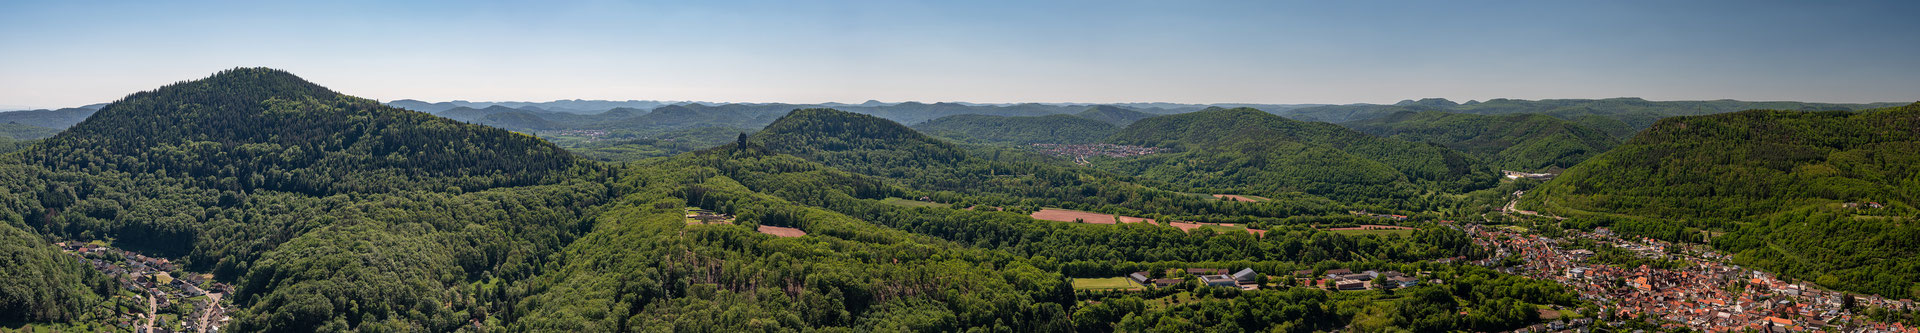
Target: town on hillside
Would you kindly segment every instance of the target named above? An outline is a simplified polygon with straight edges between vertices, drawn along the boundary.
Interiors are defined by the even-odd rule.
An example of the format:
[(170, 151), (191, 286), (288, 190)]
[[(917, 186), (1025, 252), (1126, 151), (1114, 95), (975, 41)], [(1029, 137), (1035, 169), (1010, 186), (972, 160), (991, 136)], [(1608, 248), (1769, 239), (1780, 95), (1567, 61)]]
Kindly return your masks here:
[[(1791, 332), (1816, 331), (1863, 332), (1920, 332), (1920, 328), (1894, 323), (1876, 322), (1860, 314), (1868, 307), (1896, 310), (1912, 310), (1916, 304), (1910, 299), (1893, 300), (1880, 297), (1823, 290), (1804, 282), (1792, 282), (1764, 272), (1727, 264), (1728, 256), (1705, 250), (1680, 247), (1664, 241), (1616, 235), (1603, 227), (1592, 232), (1568, 230), (1568, 236), (1560, 239), (1519, 232), (1508, 228), (1471, 224), (1449, 225), (1471, 233), (1477, 244), (1491, 250), (1494, 256), (1472, 263), (1531, 278), (1555, 281), (1576, 289), (1584, 299), (1602, 306), (1604, 320), (1656, 320), (1669, 327), (1711, 332)], [(1568, 246), (1579, 239), (1624, 250), (1643, 258), (1681, 262), (1680, 269), (1663, 269), (1642, 265), (1635, 267), (1620, 267), (1592, 262), (1595, 251)], [(1502, 265), (1518, 257), (1519, 265)]]
[(182, 270), (169, 259), (149, 256), (108, 246), (101, 242), (60, 242), (54, 244), (67, 254), (75, 256), (91, 268), (113, 278), (121, 290), (101, 307), (113, 313), (110, 322), (122, 329), (139, 332), (216, 332), (231, 320), (227, 313), (232, 304), (233, 286), (213, 281), (213, 274), (195, 273)]
[(1047, 144), (1035, 143), (1030, 146), (1045, 155), (1068, 158), (1082, 165), (1089, 163), (1088, 158), (1096, 156), (1102, 156), (1116, 158), (1139, 156), (1167, 152), (1166, 148), (1107, 144), (1103, 143), (1089, 144)]

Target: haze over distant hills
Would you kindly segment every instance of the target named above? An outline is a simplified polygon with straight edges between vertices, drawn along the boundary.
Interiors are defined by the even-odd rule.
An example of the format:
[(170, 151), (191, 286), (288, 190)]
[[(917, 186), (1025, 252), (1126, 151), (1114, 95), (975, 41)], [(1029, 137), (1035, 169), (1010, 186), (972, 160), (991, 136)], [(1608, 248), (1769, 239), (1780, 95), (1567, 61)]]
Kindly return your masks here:
[(1624, 138), (1652, 124), (1661, 118), (1674, 116), (1714, 114), (1754, 109), (1789, 110), (1802, 111), (1855, 110), (1904, 105), (1911, 102), (1860, 103), (1817, 103), (1782, 101), (1776, 102), (1761, 102), (1726, 100), (1696, 101), (1649, 101), (1638, 97), (1601, 99), (1555, 99), (1537, 100), (1497, 99), (1459, 103), (1439, 98), (1429, 98), (1418, 100), (1406, 100), (1391, 105), (1369, 104), (1355, 104), (1306, 107), (1279, 113), (1284, 116), (1299, 120), (1341, 123), (1379, 118), (1405, 111), (1433, 111), (1493, 115), (1524, 113), (1544, 114), (1568, 120)]
[[(1509, 263), (1465, 229), (1498, 224), (1553, 233), (1607, 227), (1624, 235), (1709, 244), (1734, 255), (1732, 261), (1833, 289), (1892, 297), (1920, 295), (1915, 226), (1920, 105), (1855, 111), (1754, 111), (1665, 118), (1623, 143), (1587, 123), (1630, 127), (1635, 118), (1669, 112), (1707, 112), (1748, 102), (1502, 101), (1459, 104), (1431, 98), (1384, 106), (1344, 106), (1344, 124), (1292, 119), (1332, 105), (1273, 111), (1235, 107), (874, 102), (836, 105), (659, 103), (578, 101), (450, 106), (433, 115), (342, 94), (276, 69), (239, 68), (134, 94), (103, 107), (10, 113), (17, 118), (68, 129), (1, 123), (48, 139), (7, 143), (0, 165), (0, 322), (68, 328), (141, 319), (150, 310), (116, 305), (130, 287), (172, 301), (191, 301), (190, 290), (143, 274), (156, 288), (74, 257), (118, 261), (74, 249), (79, 243), (169, 260), (173, 273), (233, 287), (221, 303), (232, 331), (457, 331), (473, 328), (530, 331), (756, 330), (951, 331), (980, 327), (1001, 331), (1284, 330), (1506, 331), (1548, 323), (1543, 307), (1598, 312), (1575, 288), (1464, 262)], [(1340, 267), (1421, 274), (1412, 284), (1299, 285)], [(1243, 270), (1272, 278), (1127, 282), (1135, 272), (1179, 276), (1186, 268)], [(1555, 181), (1502, 180), (1496, 170), (1506, 168), (1569, 169)], [(1061, 158), (1029, 145), (1053, 142), (1070, 149), (1122, 148), (1127, 153)], [(1662, 259), (1601, 254), (1592, 265), (1675, 265)], [(1583, 105), (1559, 116), (1518, 111), (1558, 104)], [(1571, 219), (1506, 214), (1514, 203)], [(199, 309), (174, 306), (151, 310), (177, 321)], [(1122, 283), (1127, 292), (1088, 286), (1089, 280)], [(1805, 109), (1861, 106), (1780, 102)]]
[[(1564, 119), (1620, 137), (1628, 136), (1662, 117), (1721, 113), (1752, 109), (1797, 110), (1803, 111), (1852, 110), (1903, 105), (1907, 102), (1859, 103), (1761, 102), (1726, 100), (1698, 101), (1650, 101), (1638, 98), (1523, 100), (1515, 99), (1497, 99), (1459, 103), (1439, 98), (1426, 98), (1390, 104), (1254, 104), (1232, 103), (1201, 104), (1161, 103), (984, 103), (950, 102), (929, 103), (913, 102), (888, 103), (871, 100), (860, 104), (828, 103), (814, 104), (760, 103), (728, 103), (640, 100), (618, 101), (588, 100), (567, 100), (544, 102), (479, 102), (457, 101), (431, 103), (414, 100), (398, 100), (386, 103), (392, 106), (437, 114), (458, 108), (485, 109), (496, 106), (544, 118), (562, 117), (566, 114), (594, 115), (618, 108), (645, 110), (674, 105), (694, 105), (738, 109), (749, 108), (765, 110), (829, 107), (851, 112), (870, 114), (911, 125), (946, 116), (965, 114), (1004, 116), (1037, 116), (1078, 113), (1100, 106), (1157, 115), (1193, 112), (1210, 107), (1233, 108), (1252, 108), (1297, 120), (1341, 123), (1378, 118), (1405, 111), (1434, 111), (1494, 115), (1522, 113), (1544, 114)], [(750, 117), (770, 121), (766, 114), (780, 112), (754, 112)]]

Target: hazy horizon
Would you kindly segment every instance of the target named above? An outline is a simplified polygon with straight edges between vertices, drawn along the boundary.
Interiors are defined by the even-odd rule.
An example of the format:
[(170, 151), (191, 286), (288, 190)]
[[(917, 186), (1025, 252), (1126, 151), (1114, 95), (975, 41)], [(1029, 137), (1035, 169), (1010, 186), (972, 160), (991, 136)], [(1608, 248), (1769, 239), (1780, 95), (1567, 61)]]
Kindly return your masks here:
[(716, 2), (689, 4), (594, 2), (553, 3), (424, 1), (408, 3), (356, 2), (320, 4), (7, 2), (0, 5), (0, 18), (12, 23), (0, 36), (0, 108), (55, 108), (109, 102), (125, 95), (235, 67), (281, 68), (343, 93), (386, 101), (405, 99), (432, 101), (668, 100), (755, 103), (859, 103), (865, 100), (986, 103), (1383, 104), (1432, 96), (1451, 100), (1644, 98), (1650, 100), (1721, 100), (1862, 103), (1919, 101), (1920, 56), (1920, 22), (1905, 19), (1920, 3), (1893, 1), (1830, 3), (1722, 1), (1672, 2), (1540, 3), (1519, 1), (1326, 3), (988, 2), (948, 3), (836, 1), (816, 3)]

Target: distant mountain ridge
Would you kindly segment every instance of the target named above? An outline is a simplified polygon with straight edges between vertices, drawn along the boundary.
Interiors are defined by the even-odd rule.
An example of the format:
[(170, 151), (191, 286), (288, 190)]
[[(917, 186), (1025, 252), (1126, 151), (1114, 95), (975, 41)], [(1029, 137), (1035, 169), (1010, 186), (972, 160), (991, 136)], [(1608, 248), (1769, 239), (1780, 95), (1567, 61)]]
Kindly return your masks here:
[(1568, 120), (1624, 138), (1651, 125), (1663, 117), (1713, 114), (1755, 109), (1814, 111), (1837, 110), (1855, 110), (1898, 106), (1906, 103), (1819, 103), (1797, 102), (1756, 102), (1729, 100), (1695, 101), (1649, 101), (1644, 99), (1627, 97), (1603, 99), (1550, 99), (1540, 100), (1498, 99), (1462, 104), (1439, 98), (1403, 101), (1392, 105), (1364, 104), (1330, 105), (1299, 108), (1277, 113), (1292, 119), (1338, 123), (1350, 122), (1384, 117), (1401, 112), (1442, 111), (1446, 112), (1491, 115), (1526, 113), (1544, 114)]
[(96, 112), (107, 104), (102, 103), (72, 108), (64, 108), (52, 110), (43, 109), (0, 112), (0, 124), (11, 123), (45, 128), (64, 129), (82, 121)]
[[(386, 102), (390, 106), (436, 114), (468, 122), (524, 131), (532, 128), (516, 128), (512, 122), (527, 124), (530, 118), (543, 118), (558, 129), (613, 129), (625, 126), (650, 126), (649, 121), (617, 122), (615, 117), (601, 115), (607, 111), (617, 109), (648, 111), (669, 107), (689, 107), (701, 111), (726, 112), (715, 117), (735, 120), (703, 123), (707, 125), (760, 127), (792, 110), (807, 108), (832, 108), (843, 111), (873, 115), (904, 124), (916, 124), (943, 117), (964, 114), (1003, 116), (1042, 116), (1058, 114), (1076, 114), (1121, 125), (1152, 115), (1175, 114), (1197, 111), (1215, 105), (1164, 103), (1122, 103), (1100, 104), (1078, 103), (1024, 103), (908, 102), (890, 103), (871, 100), (858, 104), (834, 103), (806, 104), (776, 103), (726, 103), (671, 101), (615, 101), (569, 100), (546, 102), (482, 102), (454, 101), (433, 103), (408, 99)], [(1231, 107), (1255, 107), (1272, 112), (1316, 105), (1266, 104), (1218, 104)], [(524, 112), (527, 116), (509, 116), (493, 120), (486, 119), (487, 115)], [(671, 124), (677, 121), (656, 121), (662, 124)]]
[[(718, 125), (731, 126), (763, 125), (791, 110), (805, 108), (834, 108), (844, 111), (874, 115), (904, 124), (916, 124), (947, 116), (966, 114), (1005, 116), (1042, 116), (1056, 114), (1077, 114), (1123, 126), (1140, 116), (1106, 116), (1101, 113), (1123, 110), (1154, 115), (1179, 114), (1211, 108), (1253, 108), (1298, 120), (1341, 123), (1385, 117), (1394, 113), (1435, 111), (1488, 115), (1535, 113), (1553, 116), (1608, 133), (1617, 138), (1625, 138), (1664, 117), (1721, 113), (1752, 109), (1798, 110), (1802, 111), (1849, 110), (1897, 106), (1905, 103), (1855, 103), (1759, 102), (1728, 100), (1694, 101), (1653, 101), (1630, 97), (1602, 99), (1550, 99), (1542, 100), (1498, 99), (1458, 103), (1442, 98), (1411, 99), (1392, 104), (1256, 104), (1234, 103), (1197, 104), (1169, 103), (1055, 103), (883, 102), (871, 100), (857, 104), (837, 103), (801, 104), (779, 103), (726, 103), (642, 100), (615, 101), (595, 100), (562, 100), (546, 102), (472, 102), (466, 101), (428, 102), (406, 99), (385, 103), (391, 106), (437, 114), (458, 108), (481, 109), (497, 106), (529, 113), (522, 116), (507, 116), (491, 121), (479, 116), (461, 120), (487, 125), (536, 124), (531, 118), (540, 118), (558, 129), (602, 129), (622, 125), (564, 118), (576, 115), (592, 116), (617, 108), (649, 111), (660, 107), (701, 105), (732, 109), (784, 108), (784, 110), (746, 114), (755, 121), (739, 121)], [(1101, 109), (1094, 113), (1084, 114), (1089, 109)], [(604, 120), (611, 117), (585, 117)]]

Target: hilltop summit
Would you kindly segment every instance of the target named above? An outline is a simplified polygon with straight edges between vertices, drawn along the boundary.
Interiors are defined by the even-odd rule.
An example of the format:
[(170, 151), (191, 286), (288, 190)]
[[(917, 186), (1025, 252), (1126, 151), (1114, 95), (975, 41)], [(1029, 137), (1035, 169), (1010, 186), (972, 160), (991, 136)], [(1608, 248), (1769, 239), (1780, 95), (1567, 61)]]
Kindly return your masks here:
[(238, 68), (222, 71), (204, 79), (180, 82), (126, 96), (33, 150), (24, 158), (57, 169), (97, 168), (132, 173), (158, 173), (195, 178), (208, 187), (234, 189), (265, 189), (319, 194), (345, 192), (382, 192), (398, 187), (461, 188), (470, 189), (540, 182), (549, 173), (576, 163), (572, 155), (539, 139), (485, 126), (464, 124), (432, 115), (385, 106), (376, 101), (340, 94), (281, 70), (265, 68)]

